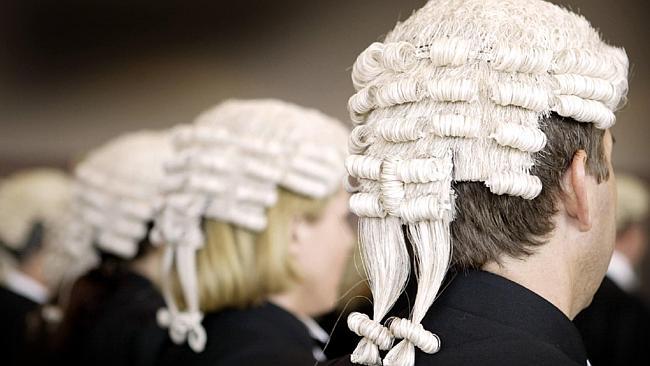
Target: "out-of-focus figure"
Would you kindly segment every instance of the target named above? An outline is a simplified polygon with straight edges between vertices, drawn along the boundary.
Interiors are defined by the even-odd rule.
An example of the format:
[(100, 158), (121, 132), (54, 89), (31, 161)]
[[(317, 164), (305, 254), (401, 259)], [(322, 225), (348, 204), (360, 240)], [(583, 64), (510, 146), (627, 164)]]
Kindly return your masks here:
[(640, 179), (625, 175), (617, 175), (618, 196), (617, 217), (617, 236), (615, 249), (606, 276), (625, 292), (632, 293), (639, 289), (639, 281), (637, 272), (646, 254), (648, 243), (647, 231), (646, 227), (650, 202), (650, 196), (646, 184)]
[(650, 365), (650, 310), (636, 294), (639, 284), (637, 271), (645, 256), (648, 244), (647, 230), (644, 226), (647, 222), (650, 200), (648, 189), (644, 182), (631, 176), (617, 175), (618, 193), (617, 220), (617, 232), (615, 249), (605, 277), (590, 306), (576, 317), (575, 322), (582, 334), (591, 362), (595, 365)]
[(148, 243), (149, 230), (162, 203), (161, 188), (164, 161), (171, 155), (171, 145), (166, 132), (143, 131), (124, 135), (91, 152), (77, 167), (75, 172), (74, 211), (76, 219), (67, 232), (71, 243), (81, 250), (94, 249), (100, 263), (78, 280), (71, 290), (60, 329), (56, 340), (58, 361), (68, 365), (153, 365), (157, 353), (165, 338), (165, 332), (157, 326), (155, 315), (164, 302), (154, 283), (158, 281), (160, 250)]
[(53, 308), (43, 307), (55, 297), (64, 279), (68, 274), (68, 270), (75, 267), (74, 257), (65, 255), (66, 251), (62, 239), (71, 197), (71, 181), (65, 173), (55, 169), (41, 168), (16, 173), (0, 182), (0, 276), (2, 283), (0, 287), (0, 351), (3, 365), (23, 365), (40, 363), (45, 351), (49, 319), (43, 317), (53, 313)]
[(181, 127), (175, 132), (176, 159), (168, 166), (169, 193), (163, 213), (156, 222), (152, 240), (166, 243), (168, 247), (164, 260), (164, 287), (169, 309), (160, 313), (159, 322), (169, 328), (171, 339), (182, 346), (170, 346), (163, 354), (160, 365), (312, 365), (325, 358), (321, 348), (329, 336), (312, 319), (333, 309), (339, 297), (338, 291), (354, 241), (347, 205), (348, 194), (343, 190), (344, 165), (347, 131), (339, 122), (319, 112), (276, 100), (226, 101), (199, 116), (195, 124)]

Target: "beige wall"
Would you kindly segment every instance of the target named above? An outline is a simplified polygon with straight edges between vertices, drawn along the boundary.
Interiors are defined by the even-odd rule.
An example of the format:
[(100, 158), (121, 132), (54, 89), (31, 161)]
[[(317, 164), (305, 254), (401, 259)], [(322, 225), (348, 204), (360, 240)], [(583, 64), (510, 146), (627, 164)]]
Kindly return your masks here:
[[(162, 128), (189, 121), (202, 110), (228, 97), (277, 97), (316, 107), (347, 121), (346, 102), (352, 91), (348, 70), (358, 53), (392, 27), (397, 20), (407, 17), (422, 1), (383, 1), (325, 1), (301, 6), (291, 14), (274, 21), (268, 19), (260, 29), (241, 29), (242, 36), (231, 42), (215, 41), (189, 45), (167, 44), (162, 40), (134, 49), (107, 60), (100, 56), (77, 70), (66, 70), (64, 76), (46, 75), (0, 87), (0, 165), (10, 162), (63, 162), (123, 131), (145, 128)], [(614, 43), (626, 46), (633, 63), (629, 106), (619, 114), (619, 123), (614, 131), (617, 139), (615, 162), (618, 167), (650, 176), (649, 152), (650, 130), (646, 117), (650, 112), (648, 78), (647, 22), (643, 17), (645, 1), (618, 1), (585, 0), (565, 2), (580, 10)], [(239, 34), (236, 25), (231, 34)]]

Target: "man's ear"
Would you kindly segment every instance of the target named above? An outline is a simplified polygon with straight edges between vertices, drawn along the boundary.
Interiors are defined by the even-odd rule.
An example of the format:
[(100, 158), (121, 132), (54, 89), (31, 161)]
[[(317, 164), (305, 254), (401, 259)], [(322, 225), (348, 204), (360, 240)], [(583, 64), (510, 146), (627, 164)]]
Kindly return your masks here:
[(590, 214), (590, 210), (588, 198), (587, 186), (586, 165), (587, 155), (584, 150), (578, 150), (574, 155), (570, 166), (563, 177), (563, 198), (565, 207), (568, 215), (576, 220), (580, 231), (585, 232), (590, 230), (592, 225)]

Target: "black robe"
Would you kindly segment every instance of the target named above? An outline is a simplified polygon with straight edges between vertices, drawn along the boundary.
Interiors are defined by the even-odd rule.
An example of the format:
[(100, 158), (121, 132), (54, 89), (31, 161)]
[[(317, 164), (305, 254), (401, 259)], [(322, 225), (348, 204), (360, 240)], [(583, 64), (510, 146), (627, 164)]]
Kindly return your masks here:
[[(148, 279), (133, 272), (127, 272), (116, 282), (114, 291), (99, 303), (99, 308), (84, 309), (78, 316), (83, 318), (78, 326), (70, 330), (71, 339), (66, 346), (60, 362), (68, 366), (76, 365), (111, 366), (121, 365), (128, 366), (153, 366), (166, 338), (166, 331), (158, 326), (156, 319), (156, 312), (165, 305), (162, 297), (156, 288)], [(92, 276), (86, 275), (87, 279)]]
[(31, 352), (41, 352), (42, 350), (33, 349), (34, 342), (32, 338), (34, 334), (29, 329), (34, 327), (31, 321), (38, 312), (40, 308), (39, 304), (4, 287), (0, 287), (0, 350), (1, 360), (3, 365), (22, 365), (28, 363), (27, 358)]
[[(456, 274), (427, 313), (422, 323), (423, 327), (438, 335), (441, 340), (441, 350), (435, 354), (426, 354), (417, 349), (415, 365), (439, 366), (443, 365), (494, 366), (520, 365), (533, 366), (587, 366), (586, 352), (579, 333), (571, 321), (556, 307), (538, 295), (522, 286), (497, 275), (481, 271), (471, 271), (467, 273)], [(349, 357), (329, 363), (333, 365), (350, 365)]]
[(590, 306), (578, 315), (574, 321), (583, 336), (590, 360), (594, 366), (607, 365), (650, 365), (650, 312), (643, 302), (638, 298), (625, 292), (606, 276)]
[(316, 362), (313, 352), (316, 343), (311, 337), (304, 323), (280, 307), (269, 303), (243, 310), (226, 310), (206, 315), (202, 322), (207, 334), (207, 342), (204, 351), (200, 353), (193, 352), (186, 344), (178, 346), (168, 341), (168, 345), (162, 355), (159, 365), (208, 366), (241, 366), (245, 365), (258, 366), (274, 366), (278, 365), (289, 366), (313, 366)]

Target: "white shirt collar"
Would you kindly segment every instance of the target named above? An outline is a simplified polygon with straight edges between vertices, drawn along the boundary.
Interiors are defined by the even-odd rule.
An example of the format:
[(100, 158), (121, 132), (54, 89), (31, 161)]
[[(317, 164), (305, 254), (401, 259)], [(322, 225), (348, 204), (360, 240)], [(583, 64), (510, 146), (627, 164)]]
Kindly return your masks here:
[[(320, 326), (316, 321), (309, 317), (299, 317), (307, 329), (310, 336), (315, 340), (325, 345), (329, 342), (330, 338), (329, 334), (324, 330)], [(326, 361), (326, 357), (323, 350), (319, 347), (315, 346), (313, 350), (313, 354), (316, 360), (320, 362)]]
[(49, 299), (49, 290), (43, 285), (19, 270), (11, 268), (5, 272), (4, 285), (10, 290), (39, 304), (43, 304)]
[(631, 292), (637, 289), (639, 285), (639, 280), (637, 275), (635, 272), (633, 267), (628, 259), (622, 254), (614, 250), (607, 272), (607, 275), (614, 283), (627, 292)]
[(309, 317), (300, 317), (300, 320), (303, 322), (312, 338), (324, 344), (328, 342), (330, 338), (329, 334), (315, 321)]

